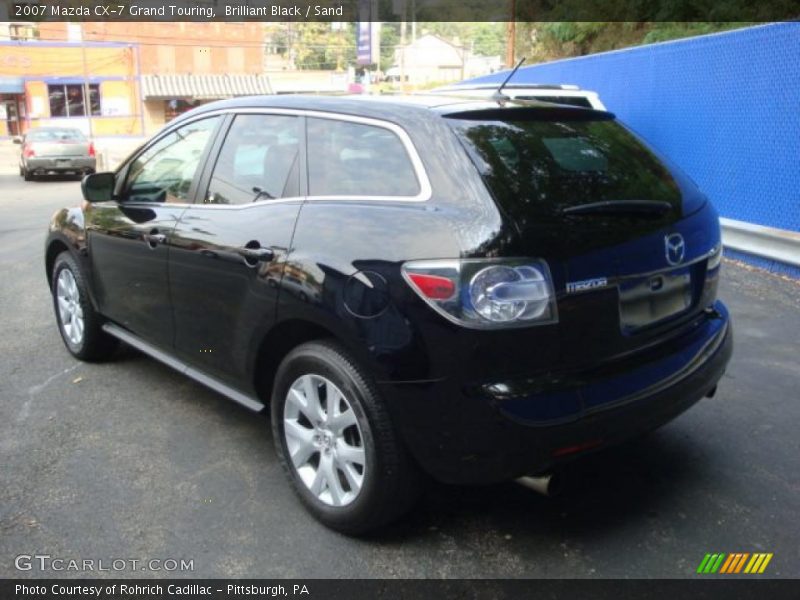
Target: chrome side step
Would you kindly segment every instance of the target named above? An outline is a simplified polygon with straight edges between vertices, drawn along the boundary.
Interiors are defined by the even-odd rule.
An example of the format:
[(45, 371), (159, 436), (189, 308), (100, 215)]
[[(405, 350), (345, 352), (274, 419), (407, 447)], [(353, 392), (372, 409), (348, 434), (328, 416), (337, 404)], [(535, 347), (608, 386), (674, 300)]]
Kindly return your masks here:
[(113, 336), (168, 366), (251, 410), (258, 412), (264, 409), (265, 405), (258, 400), (236, 390), (224, 383), (194, 368), (166, 353), (158, 349), (117, 325), (110, 323), (105, 323), (102, 328), (107, 333)]

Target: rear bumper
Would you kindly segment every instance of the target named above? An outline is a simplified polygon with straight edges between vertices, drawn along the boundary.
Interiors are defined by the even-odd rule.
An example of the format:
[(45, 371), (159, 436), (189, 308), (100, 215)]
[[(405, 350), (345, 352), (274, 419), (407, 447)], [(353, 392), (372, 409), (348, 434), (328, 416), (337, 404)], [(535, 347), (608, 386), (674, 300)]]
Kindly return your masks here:
[(92, 157), (71, 157), (67, 158), (47, 157), (30, 157), (25, 162), (25, 166), (30, 172), (35, 173), (39, 172), (43, 173), (52, 172), (79, 172), (96, 169), (96, 158)]
[(436, 479), (452, 483), (487, 483), (506, 480), (526, 474), (546, 471), (586, 450), (612, 445), (661, 426), (713, 391), (723, 374), (732, 354), (733, 336), (727, 309), (719, 302), (690, 333), (656, 351), (646, 352), (578, 373), (562, 374), (547, 382), (522, 378), (503, 382), (474, 382), (464, 378), (449, 378), (437, 381), (381, 384), (406, 444), (421, 466)]

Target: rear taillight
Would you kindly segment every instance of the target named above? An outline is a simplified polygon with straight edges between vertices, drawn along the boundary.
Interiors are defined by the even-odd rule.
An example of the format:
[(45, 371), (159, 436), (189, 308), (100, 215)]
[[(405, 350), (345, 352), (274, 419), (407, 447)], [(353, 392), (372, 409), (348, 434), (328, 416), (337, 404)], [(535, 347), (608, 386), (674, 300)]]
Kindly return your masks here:
[(25, 145), (23, 148), (22, 153), (23, 151), (23, 156), (27, 158), (35, 156), (35, 153), (33, 147), (29, 145)]
[(406, 262), (402, 268), (404, 278), (419, 296), (435, 310), (449, 320), (467, 327), (487, 329), (519, 327), (557, 322), (557, 310), (552, 280), (547, 264), (542, 260), (520, 259), (454, 259), (450, 260), (427, 260)]
[(95, 157), (96, 153), (95, 148), (93, 142), (90, 142), (88, 148), (88, 156), (91, 157)]
[(411, 281), (413, 285), (422, 295), (425, 299), (441, 301), (450, 299), (455, 295), (456, 285), (451, 279), (441, 276), (422, 273), (409, 272), (408, 277)]

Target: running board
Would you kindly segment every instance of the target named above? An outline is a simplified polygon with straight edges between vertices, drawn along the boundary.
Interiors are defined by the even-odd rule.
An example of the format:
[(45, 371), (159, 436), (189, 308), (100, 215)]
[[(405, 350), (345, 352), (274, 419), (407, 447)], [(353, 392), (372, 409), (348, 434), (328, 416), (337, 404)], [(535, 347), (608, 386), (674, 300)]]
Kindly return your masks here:
[(111, 323), (105, 323), (101, 328), (107, 333), (192, 379), (253, 411), (259, 412), (266, 407), (263, 403), (194, 368), (166, 353), (158, 349), (122, 328)]

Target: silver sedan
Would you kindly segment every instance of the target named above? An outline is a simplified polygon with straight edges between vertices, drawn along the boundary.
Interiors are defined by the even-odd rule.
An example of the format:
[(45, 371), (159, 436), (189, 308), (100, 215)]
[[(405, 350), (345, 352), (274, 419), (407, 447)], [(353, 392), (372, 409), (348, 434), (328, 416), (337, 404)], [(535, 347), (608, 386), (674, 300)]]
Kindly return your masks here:
[(93, 143), (78, 129), (62, 127), (42, 127), (28, 131), (23, 137), (14, 137), (14, 143), (21, 144), (19, 167), (20, 175), (29, 182), (33, 177), (56, 174), (67, 174), (82, 175), (95, 172), (96, 166), (96, 155)]

